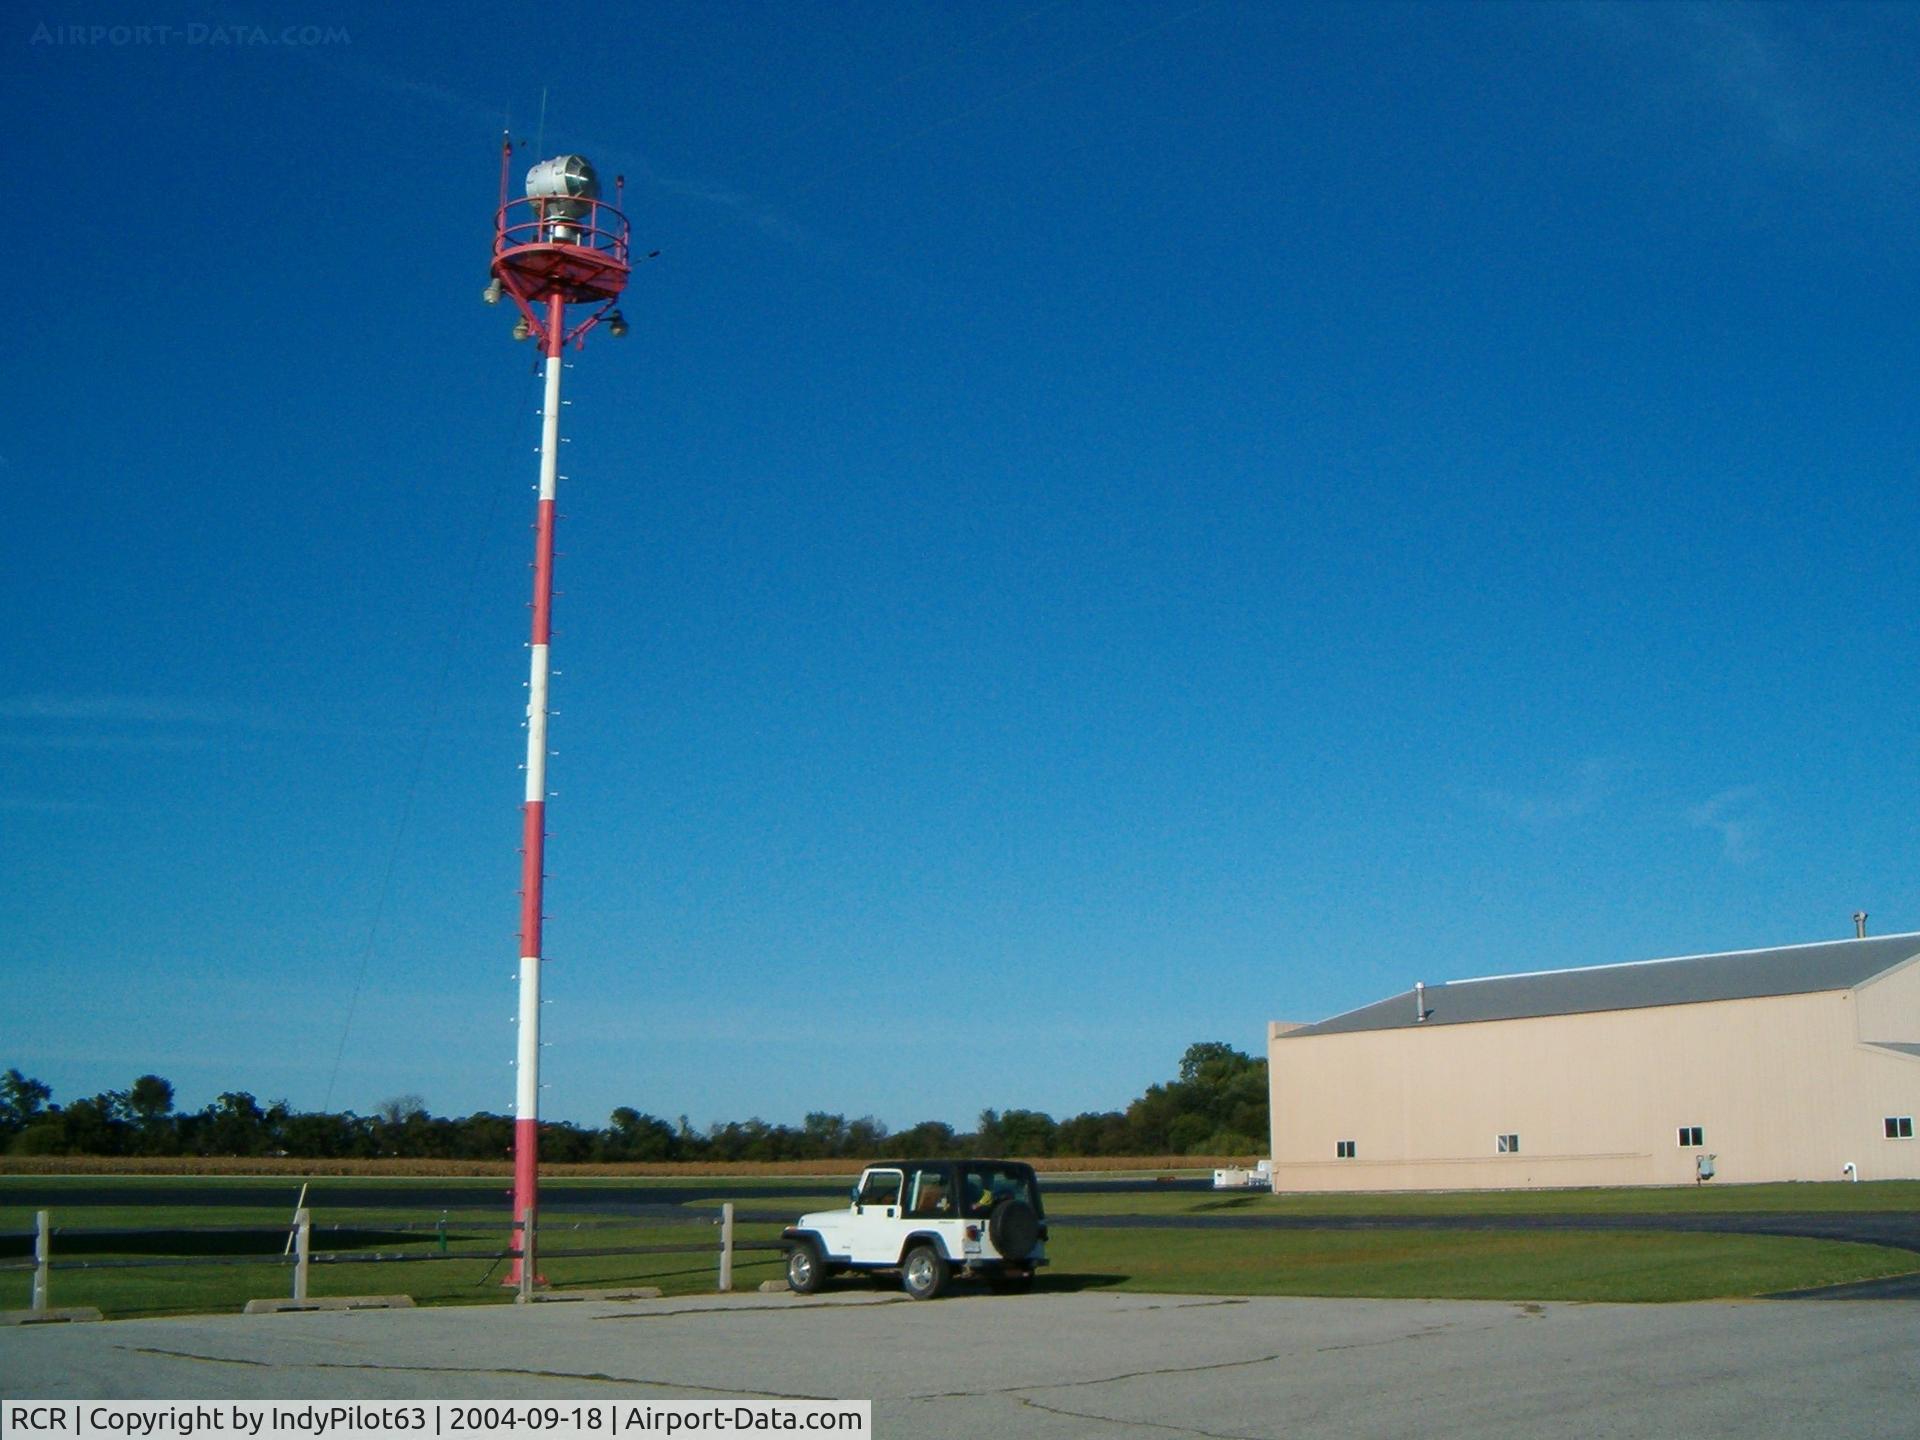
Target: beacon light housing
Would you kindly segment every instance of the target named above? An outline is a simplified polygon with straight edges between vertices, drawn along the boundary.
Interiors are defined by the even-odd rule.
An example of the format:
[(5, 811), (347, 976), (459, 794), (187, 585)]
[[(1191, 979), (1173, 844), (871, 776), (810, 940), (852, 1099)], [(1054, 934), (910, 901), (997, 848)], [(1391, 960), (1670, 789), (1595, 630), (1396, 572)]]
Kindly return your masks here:
[(548, 200), (547, 213), (563, 218), (580, 218), (590, 209), (587, 203), (599, 199), (598, 175), (584, 156), (567, 155), (544, 160), (531, 167), (526, 176), (526, 195), (530, 200)]

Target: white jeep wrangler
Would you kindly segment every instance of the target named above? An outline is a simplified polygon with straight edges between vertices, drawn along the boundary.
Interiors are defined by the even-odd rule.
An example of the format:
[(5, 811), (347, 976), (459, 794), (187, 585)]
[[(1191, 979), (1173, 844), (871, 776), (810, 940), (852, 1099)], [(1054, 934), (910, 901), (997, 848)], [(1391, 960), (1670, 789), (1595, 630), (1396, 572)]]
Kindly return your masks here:
[(1037, 1179), (1030, 1165), (1006, 1160), (880, 1161), (863, 1171), (847, 1208), (808, 1214), (783, 1232), (789, 1289), (799, 1294), (814, 1294), (831, 1275), (843, 1270), (899, 1270), (908, 1296), (928, 1300), (940, 1294), (953, 1276), (981, 1278), (1000, 1290), (1029, 1287), (1037, 1267), (1047, 1263), (1044, 1248), (1047, 1232)]

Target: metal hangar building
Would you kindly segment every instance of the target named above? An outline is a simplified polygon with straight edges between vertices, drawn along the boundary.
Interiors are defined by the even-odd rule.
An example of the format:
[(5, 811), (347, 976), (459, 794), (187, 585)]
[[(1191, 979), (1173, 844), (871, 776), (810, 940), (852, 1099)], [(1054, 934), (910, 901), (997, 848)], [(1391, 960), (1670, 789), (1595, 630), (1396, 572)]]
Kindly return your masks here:
[(1282, 1191), (1439, 1190), (1806, 1180), (1920, 1178), (1920, 1144), (1912, 1128), (1920, 1107), (1920, 933), (1427, 984), (1316, 1024), (1268, 1026), (1274, 1189)]

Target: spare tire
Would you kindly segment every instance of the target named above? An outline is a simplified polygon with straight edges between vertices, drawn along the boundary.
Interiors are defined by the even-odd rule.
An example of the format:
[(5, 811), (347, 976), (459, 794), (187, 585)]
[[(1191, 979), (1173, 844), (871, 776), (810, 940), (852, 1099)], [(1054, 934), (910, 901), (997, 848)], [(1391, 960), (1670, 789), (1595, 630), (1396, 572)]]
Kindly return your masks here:
[(1013, 1261), (1025, 1260), (1031, 1253), (1039, 1239), (1039, 1219), (1033, 1207), (1023, 1200), (1010, 1197), (1000, 1200), (990, 1213), (988, 1227), (989, 1238), (1001, 1257)]

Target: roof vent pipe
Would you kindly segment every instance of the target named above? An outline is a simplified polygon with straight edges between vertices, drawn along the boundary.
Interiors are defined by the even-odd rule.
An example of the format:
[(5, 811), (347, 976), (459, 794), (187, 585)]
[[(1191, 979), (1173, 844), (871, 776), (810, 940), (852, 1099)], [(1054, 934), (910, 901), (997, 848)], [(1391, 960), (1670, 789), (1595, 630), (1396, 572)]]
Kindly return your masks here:
[(1424, 1002), (1424, 983), (1417, 981), (1414, 987), (1414, 996), (1416, 1004), (1416, 1012), (1415, 1017), (1416, 1023), (1423, 1023), (1427, 1017), (1427, 1012)]
[(1857, 911), (1852, 916), (1856, 930), (1856, 938), (1866, 938), (1866, 922), (1868, 918), (1868, 913), (1864, 911)]

